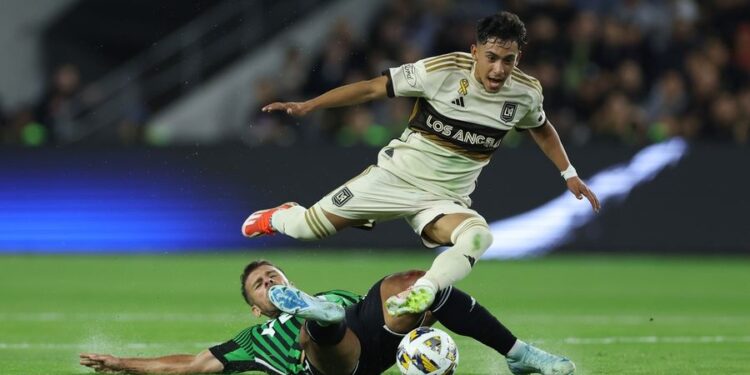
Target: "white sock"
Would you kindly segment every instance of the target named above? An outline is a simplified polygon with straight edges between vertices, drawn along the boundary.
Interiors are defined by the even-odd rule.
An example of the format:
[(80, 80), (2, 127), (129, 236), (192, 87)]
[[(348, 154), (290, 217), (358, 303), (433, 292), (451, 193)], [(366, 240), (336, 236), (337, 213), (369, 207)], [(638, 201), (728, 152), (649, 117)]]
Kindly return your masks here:
[(294, 206), (284, 210), (280, 210), (274, 213), (271, 219), (271, 225), (277, 231), (293, 238), (301, 240), (315, 240), (327, 237), (336, 233), (336, 229), (324, 215), (322, 210), (317, 204), (307, 209), (301, 206)]
[(512, 347), (508, 352), (506, 356), (508, 358), (515, 359), (519, 359), (522, 355), (527, 344), (518, 338)]
[(413, 285), (414, 288), (420, 288), (418, 287), (426, 288), (430, 289), (433, 293), (433, 294), (437, 293), (438, 289), (435, 283), (430, 280), (425, 278), (426, 277), (421, 277), (420, 279), (416, 280), (414, 284)]
[(471, 271), (473, 266), (480, 258), (483, 253), (488, 249), (492, 242), (492, 235), (486, 223), (482, 218), (477, 217), (473, 217), (461, 222), (451, 235), (451, 241), (455, 245), (436, 257), (431, 267), (423, 277), (428, 280), (440, 290), (456, 283), (468, 275)]

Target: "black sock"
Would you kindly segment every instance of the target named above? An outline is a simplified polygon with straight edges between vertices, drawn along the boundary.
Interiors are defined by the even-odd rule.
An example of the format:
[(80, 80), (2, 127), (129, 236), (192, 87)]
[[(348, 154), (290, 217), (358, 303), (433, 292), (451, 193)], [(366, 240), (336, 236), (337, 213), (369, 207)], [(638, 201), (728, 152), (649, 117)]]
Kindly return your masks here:
[(449, 287), (438, 292), (430, 310), (437, 320), (454, 333), (470, 337), (494, 349), (505, 356), (516, 342), (516, 337), (500, 322), (473, 298), (464, 292), (454, 287)]
[(346, 325), (345, 320), (325, 326), (322, 326), (315, 321), (307, 320), (305, 323), (305, 327), (311, 339), (320, 346), (332, 346), (338, 344), (343, 338), (346, 332)]

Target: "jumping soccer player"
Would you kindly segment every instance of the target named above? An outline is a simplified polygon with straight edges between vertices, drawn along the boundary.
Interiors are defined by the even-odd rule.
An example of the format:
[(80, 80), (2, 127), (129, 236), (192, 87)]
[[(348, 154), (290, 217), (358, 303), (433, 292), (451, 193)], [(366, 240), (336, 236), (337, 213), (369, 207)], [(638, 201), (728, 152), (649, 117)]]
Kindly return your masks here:
[(270, 319), (264, 323), (247, 328), (225, 343), (214, 346), (196, 355), (171, 355), (155, 358), (122, 358), (104, 354), (80, 353), (80, 364), (105, 373), (162, 374), (231, 373), (250, 371), (262, 371), (270, 374), (311, 375), (372, 375), (382, 373), (395, 363), (397, 348), (404, 334), (419, 326), (432, 324), (436, 320), (455, 333), (474, 338), (505, 356), (512, 374), (529, 374), (534, 373), (562, 375), (573, 374), (575, 365), (568, 359), (547, 353), (518, 339), (472, 297), (454, 287), (448, 287), (438, 292), (436, 300), (425, 312), (394, 317), (386, 312), (382, 300), (413, 284), (424, 272), (412, 271), (391, 275), (375, 283), (365, 297), (341, 290), (325, 292), (312, 297), (291, 286), (283, 271), (269, 262), (260, 260), (246, 266), (241, 277), (242, 294), (255, 316), (265, 316)]
[(290, 115), (301, 116), (318, 109), (354, 105), (385, 97), (417, 97), (408, 127), (399, 138), (392, 141), (380, 151), (377, 163), (326, 196), (308, 209), (291, 202), (273, 208), (255, 212), (246, 219), (242, 228), (244, 236), (253, 237), (279, 232), (300, 240), (322, 239), (350, 226), (372, 225), (376, 221), (404, 218), (428, 247), (452, 246), (436, 258), (427, 273), (408, 289), (387, 301), (388, 312), (395, 315), (425, 311), (432, 303), (437, 292), (446, 288), (468, 275), (475, 263), (492, 243), (492, 235), (484, 218), (471, 208), (471, 195), (479, 174), (509, 130), (530, 131), (532, 138), (559, 170), (572, 194), (579, 199), (586, 197), (596, 213), (601, 208), (597, 197), (578, 176), (542, 106), (542, 89), (538, 81), (517, 68), (527, 33), (524, 24), (514, 13), (502, 12), (479, 20), (475, 41), (470, 53), (458, 52), (425, 59), (385, 71), (382, 77), (338, 87), (306, 102), (273, 103), (263, 107), (263, 111), (284, 111)]

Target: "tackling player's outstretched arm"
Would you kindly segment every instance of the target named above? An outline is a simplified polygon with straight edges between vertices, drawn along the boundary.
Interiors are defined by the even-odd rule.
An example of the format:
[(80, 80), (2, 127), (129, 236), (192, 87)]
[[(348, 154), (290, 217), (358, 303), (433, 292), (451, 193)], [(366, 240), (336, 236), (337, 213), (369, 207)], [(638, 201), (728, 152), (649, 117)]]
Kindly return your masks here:
[(308, 113), (315, 110), (320, 109), (355, 105), (382, 98), (387, 97), (387, 91), (386, 86), (389, 78), (381, 76), (370, 80), (361, 81), (336, 88), (310, 100), (303, 102), (277, 102), (267, 105), (262, 108), (263, 112), (280, 111), (284, 111), (288, 114), (295, 116), (303, 116)]
[(205, 350), (196, 355), (172, 355), (155, 358), (121, 358), (110, 355), (101, 354), (85, 353), (80, 354), (80, 364), (92, 368), (97, 372), (108, 373), (149, 374), (201, 374), (222, 373), (224, 366), (209, 350)]
[[(546, 120), (545, 124), (536, 128), (529, 129), (534, 140), (546, 155), (562, 173), (572, 166), (556, 131), (550, 122)], [(589, 201), (594, 211), (598, 212), (600, 208), (600, 202), (596, 196), (577, 175), (572, 177), (566, 178), (567, 187), (576, 198), (581, 199), (585, 196)]]

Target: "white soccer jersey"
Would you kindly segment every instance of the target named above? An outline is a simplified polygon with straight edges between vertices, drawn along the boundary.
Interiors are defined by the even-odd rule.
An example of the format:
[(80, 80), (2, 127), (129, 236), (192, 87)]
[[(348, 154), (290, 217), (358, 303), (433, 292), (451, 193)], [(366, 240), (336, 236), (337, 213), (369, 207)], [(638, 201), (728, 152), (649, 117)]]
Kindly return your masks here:
[(379, 154), (378, 165), (405, 180), (421, 188), (462, 201), (467, 205), (471, 203), (469, 196), (475, 187), (475, 183), (482, 168), (488, 163), (492, 153), (499, 147), (503, 137), (511, 129), (528, 129), (543, 125), (547, 122), (542, 106), (543, 98), (541, 86), (538, 81), (515, 68), (498, 93), (488, 93), (474, 75), (474, 61), (469, 53), (458, 52), (429, 58), (384, 71), (389, 79), (387, 90), (390, 97), (417, 97), (408, 127), (399, 139), (391, 141)]

